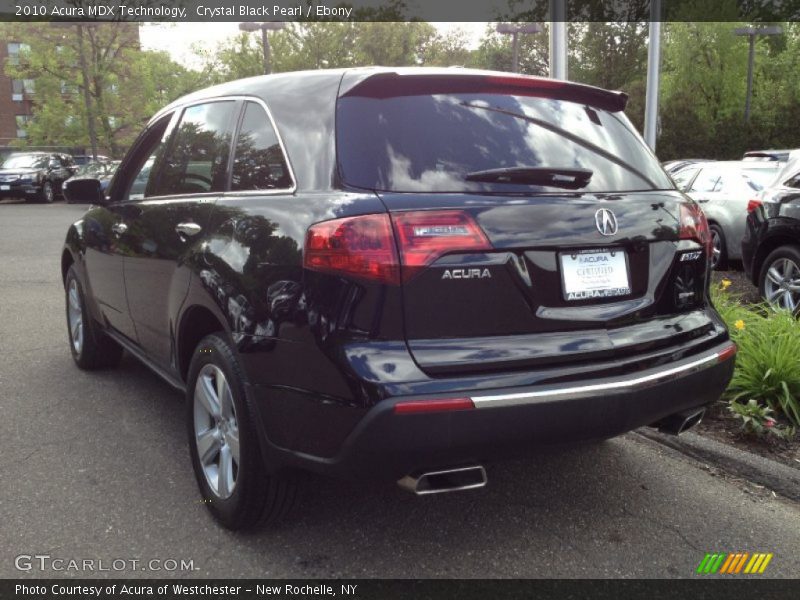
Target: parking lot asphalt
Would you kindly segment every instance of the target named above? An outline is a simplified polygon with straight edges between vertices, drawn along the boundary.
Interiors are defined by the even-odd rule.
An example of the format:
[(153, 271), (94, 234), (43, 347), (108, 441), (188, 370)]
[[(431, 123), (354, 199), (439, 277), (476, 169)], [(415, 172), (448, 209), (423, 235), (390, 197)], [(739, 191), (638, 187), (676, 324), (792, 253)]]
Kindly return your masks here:
[[(691, 577), (706, 552), (770, 552), (775, 554), (763, 577), (797, 577), (800, 572), (800, 507), (767, 490), (704, 466), (634, 433), (596, 445), (546, 452), (531, 458), (487, 467), (490, 484), (483, 490), (418, 498), (392, 485), (368, 482), (342, 482), (309, 476), (302, 501), (293, 517), (273, 530), (247, 535), (229, 533), (216, 525), (200, 502), (189, 463), (181, 396), (128, 355), (117, 370), (87, 373), (76, 369), (68, 351), (59, 258), (67, 226), (81, 216), (85, 206), (0, 204), (0, 409), (0, 577), (113, 576), (136, 577), (489, 577)], [(103, 561), (105, 568), (125, 566), (121, 571), (88, 571), (40, 569), (35, 561), (27, 573), (16, 568), (30, 563), (19, 555), (47, 555), (54, 559)], [(192, 570), (147, 570), (153, 560), (192, 561)]]

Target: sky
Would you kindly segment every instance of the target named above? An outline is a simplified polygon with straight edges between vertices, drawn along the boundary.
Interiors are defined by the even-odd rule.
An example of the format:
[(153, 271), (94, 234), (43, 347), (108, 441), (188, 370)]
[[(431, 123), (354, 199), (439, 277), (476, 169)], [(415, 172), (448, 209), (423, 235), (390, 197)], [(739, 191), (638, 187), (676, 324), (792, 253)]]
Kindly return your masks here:
[[(212, 50), (221, 42), (238, 34), (238, 23), (232, 22), (200, 23), (188, 23), (163, 24), (153, 23), (147, 24), (140, 29), (140, 39), (144, 49), (167, 51), (174, 60), (190, 68), (196, 68), (201, 65), (192, 52), (192, 47), (196, 45), (206, 49)], [(486, 26), (486, 22), (454, 22), (450, 23), (438, 22), (432, 24), (443, 33), (456, 29), (461, 29), (466, 32), (473, 48), (477, 47), (479, 40), (482, 36)]]

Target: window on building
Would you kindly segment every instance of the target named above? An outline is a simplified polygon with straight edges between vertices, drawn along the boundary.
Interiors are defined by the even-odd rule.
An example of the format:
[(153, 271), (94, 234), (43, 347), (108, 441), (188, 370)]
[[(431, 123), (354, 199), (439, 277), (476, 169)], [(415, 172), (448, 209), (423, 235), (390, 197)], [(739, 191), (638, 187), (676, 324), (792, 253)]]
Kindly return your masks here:
[(27, 126), (31, 118), (30, 115), (16, 115), (16, 131), (17, 138), (27, 138)]
[(23, 80), (16, 79), (12, 79), (12, 101), (19, 102), (23, 101), (24, 95), (24, 87)]
[(9, 42), (7, 45), (8, 62), (12, 65), (20, 65), (20, 56), (23, 56), (30, 52), (30, 45), (25, 43)]
[(78, 93), (77, 85), (70, 83), (66, 81), (62, 80), (60, 83), (60, 90), (62, 95), (73, 95)]

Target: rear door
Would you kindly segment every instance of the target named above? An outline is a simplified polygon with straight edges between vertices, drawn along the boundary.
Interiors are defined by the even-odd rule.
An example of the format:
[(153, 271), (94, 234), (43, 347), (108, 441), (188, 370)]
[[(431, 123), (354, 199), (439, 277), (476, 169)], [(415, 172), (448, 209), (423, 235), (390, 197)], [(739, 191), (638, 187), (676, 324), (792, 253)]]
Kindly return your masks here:
[[(375, 190), (391, 213), (401, 257), (405, 327), (408, 344), (418, 363), (427, 371), (480, 370), (613, 356), (670, 341), (676, 332), (668, 320), (703, 306), (707, 233), (692, 235), (685, 225), (700, 223), (696, 206), (679, 193), (622, 112), (619, 98), (599, 90), (532, 79), (493, 77), (429, 78), (398, 75), (395, 80), (344, 86), (337, 110), (337, 143), (342, 178), (348, 186)], [(709, 326), (702, 315), (694, 322), (684, 321), (686, 329)]]
[(150, 357), (164, 367), (174, 366), (174, 334), (176, 330), (174, 319), (187, 293), (195, 258), (207, 235), (207, 228), (215, 201), (227, 187), (231, 139), (240, 104), (237, 100), (222, 99), (195, 104), (184, 108), (176, 117), (173, 132), (167, 142), (143, 158), (142, 171), (149, 170), (144, 187), (141, 175), (134, 176), (130, 184), (130, 198), (123, 216), (126, 228), (125, 284), (128, 304), (140, 344)]

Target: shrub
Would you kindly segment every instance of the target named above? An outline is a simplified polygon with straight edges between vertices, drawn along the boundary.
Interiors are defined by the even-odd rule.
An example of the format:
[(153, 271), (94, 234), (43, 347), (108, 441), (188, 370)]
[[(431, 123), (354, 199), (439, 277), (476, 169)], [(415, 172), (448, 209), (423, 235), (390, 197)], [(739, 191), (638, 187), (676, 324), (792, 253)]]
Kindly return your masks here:
[(722, 289), (713, 289), (712, 299), (718, 311), (730, 329), (732, 339), (736, 342), (739, 348), (734, 375), (725, 395), (730, 402), (747, 406), (752, 399), (758, 405), (767, 407), (776, 414), (781, 414), (795, 426), (800, 425), (800, 324), (789, 311), (775, 310), (762, 305), (750, 307), (740, 305), (735, 296), (729, 294)]

